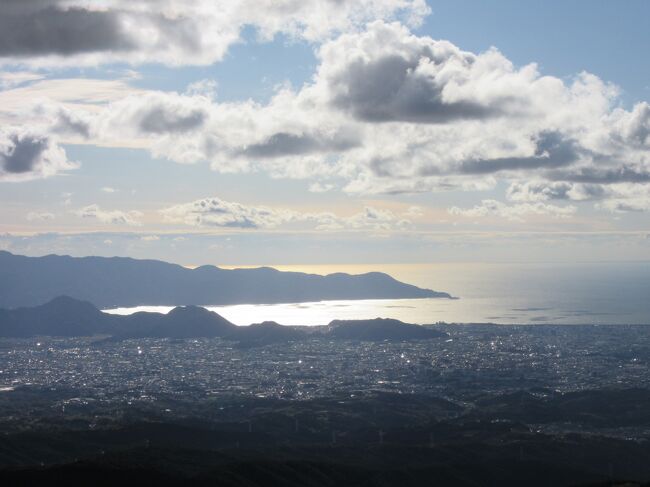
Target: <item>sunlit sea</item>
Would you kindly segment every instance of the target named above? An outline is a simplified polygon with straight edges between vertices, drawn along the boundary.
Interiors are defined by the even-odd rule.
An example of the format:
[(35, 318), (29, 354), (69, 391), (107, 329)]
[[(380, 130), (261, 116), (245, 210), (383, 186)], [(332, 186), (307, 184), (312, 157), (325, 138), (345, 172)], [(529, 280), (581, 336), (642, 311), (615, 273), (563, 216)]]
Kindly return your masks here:
[[(459, 299), (419, 299), (331, 301), (261, 305), (205, 306), (240, 326), (269, 320), (288, 325), (324, 325), (335, 319), (395, 318), (406, 322), (427, 324), (441, 321), (451, 323), (550, 324), (650, 324), (650, 262), (629, 263), (529, 264), (460, 264), (456, 263), (399, 265), (273, 266), (279, 269), (324, 274), (335, 272), (361, 273), (372, 271), (386, 272), (399, 280), (422, 287), (448, 292)], [(167, 306), (145, 306), (107, 310), (112, 313), (129, 314), (138, 311), (168, 312), (177, 302)]]

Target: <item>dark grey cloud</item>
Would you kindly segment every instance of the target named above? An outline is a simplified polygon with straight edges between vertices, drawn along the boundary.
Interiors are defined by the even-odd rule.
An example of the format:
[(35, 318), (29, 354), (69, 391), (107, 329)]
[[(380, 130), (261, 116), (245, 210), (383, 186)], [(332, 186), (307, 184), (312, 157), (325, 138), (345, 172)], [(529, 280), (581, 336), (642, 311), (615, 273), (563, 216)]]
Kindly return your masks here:
[(136, 47), (123, 30), (121, 24), (121, 12), (112, 10), (93, 11), (77, 7), (66, 8), (58, 0), (3, 0), (0, 4), (0, 56), (15, 57), (53, 55), (66, 55), (91, 52), (132, 50)]
[(386, 178), (391, 177), (399, 177), (400, 168), (398, 164), (396, 168), (396, 161), (390, 158), (378, 157), (374, 157), (370, 159), (368, 165), (373, 174), (378, 177), (382, 177)]
[(12, 174), (22, 174), (31, 172), (38, 168), (43, 154), (49, 146), (49, 140), (44, 136), (26, 135), (20, 136), (13, 134), (8, 137), (11, 147), (4, 153), (0, 152), (0, 168), (1, 172)]
[(110, 52), (125, 53), (134, 52), (141, 49), (142, 40), (135, 39), (133, 26), (142, 26), (155, 31), (147, 41), (158, 39), (157, 45), (150, 44), (150, 48), (164, 49), (171, 46), (184, 52), (199, 52), (201, 46), (200, 33), (193, 19), (183, 16), (170, 18), (157, 11), (153, 2), (147, 10), (127, 10), (123, 8), (91, 9), (81, 6), (70, 6), (59, 0), (1, 0), (0, 5), (0, 56), (7, 57), (26, 58), (53, 55), (69, 56), (81, 54)]
[(459, 168), (459, 172), (463, 174), (489, 174), (501, 171), (510, 171), (560, 167), (567, 166), (577, 161), (583, 151), (574, 140), (566, 138), (558, 132), (542, 132), (536, 140), (536, 147), (534, 155), (530, 157), (512, 157), (464, 161)]
[[(328, 81), (337, 88), (338, 93), (331, 102), (336, 107), (350, 112), (355, 118), (370, 122), (386, 122), (395, 121), (439, 124), (461, 119), (484, 119), (502, 114), (501, 104), (506, 104), (514, 100), (503, 98), (490, 105), (484, 105), (471, 101), (445, 102), (442, 95), (444, 85), (439, 84), (430, 77), (417, 74), (415, 70), (420, 62), (420, 56), (414, 56), (409, 59), (396, 55), (390, 55), (368, 62), (359, 60), (353, 63), (337, 77)], [(433, 56), (425, 50), (421, 54), (425, 56)]]
[(247, 27), (257, 30), (264, 39), (272, 39), (275, 34), (282, 33), (316, 42), (329, 38), (333, 34), (361, 28), (369, 22), (386, 18), (395, 19), (405, 15), (408, 22), (420, 19), (428, 13), (419, 0), (317, 0), (262, 2), (251, 0), (218, 1), (214, 0), (112, 0), (108, 1), (76, 0), (0, 0), (0, 57), (3, 61), (18, 60), (27, 64), (51, 66), (51, 62), (42, 58), (54, 55), (66, 57), (65, 65), (94, 65), (114, 62), (143, 63), (160, 62), (172, 65), (209, 65), (222, 59), (231, 45), (241, 39), (242, 30)]
[(57, 114), (57, 118), (53, 128), (54, 131), (58, 133), (63, 133), (79, 135), (85, 138), (89, 138), (90, 134), (90, 123), (75, 116), (71, 112), (64, 110), (60, 110)]
[(273, 135), (263, 142), (249, 145), (240, 154), (250, 157), (267, 158), (302, 155), (317, 152), (333, 151), (340, 152), (350, 149), (360, 144), (351, 137), (336, 136), (331, 138), (322, 138), (307, 134), (294, 135), (290, 133), (280, 132)]
[(157, 134), (187, 132), (201, 127), (204, 123), (207, 117), (204, 111), (197, 109), (192, 110), (188, 113), (177, 113), (161, 106), (149, 108), (140, 120), (139, 125), (139, 129), (143, 132)]

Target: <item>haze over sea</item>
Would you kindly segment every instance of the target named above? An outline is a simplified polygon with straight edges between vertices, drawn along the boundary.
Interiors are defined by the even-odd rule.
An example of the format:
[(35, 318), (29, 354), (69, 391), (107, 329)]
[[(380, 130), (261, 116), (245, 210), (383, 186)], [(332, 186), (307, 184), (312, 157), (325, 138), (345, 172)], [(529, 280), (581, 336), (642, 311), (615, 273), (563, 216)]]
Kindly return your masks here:
[[(273, 266), (279, 270), (308, 272), (322, 274), (337, 272), (360, 273), (374, 271), (386, 272), (399, 280), (427, 288), (448, 292), (461, 299), (421, 299), (334, 301), (264, 305), (211, 306), (208, 302), (202, 304), (240, 326), (269, 320), (288, 325), (324, 325), (335, 319), (395, 318), (407, 322), (426, 324), (441, 321), (452, 323), (468, 323), (489, 322), (507, 324), (650, 324), (650, 262), (609, 263), (479, 264), (475, 263), (407, 264), (367, 265)], [(109, 312), (125, 314), (141, 311), (168, 312), (176, 302), (167, 306), (145, 306), (115, 309)]]

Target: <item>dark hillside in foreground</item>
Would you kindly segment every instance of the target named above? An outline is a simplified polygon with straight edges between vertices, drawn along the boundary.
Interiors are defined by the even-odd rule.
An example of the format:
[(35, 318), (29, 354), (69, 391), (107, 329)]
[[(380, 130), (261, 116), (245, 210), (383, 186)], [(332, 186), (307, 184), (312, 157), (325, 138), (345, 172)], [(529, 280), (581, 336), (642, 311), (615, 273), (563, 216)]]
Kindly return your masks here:
[[(647, 464), (650, 447), (647, 441), (631, 441), (591, 434), (543, 433), (531, 429), (526, 423), (539, 420), (535, 414), (516, 420), (500, 411), (473, 411), (470, 418), (462, 406), (441, 398), (405, 394), (377, 394), (362, 398), (336, 397), (321, 400), (289, 402), (271, 399), (240, 399), (228, 408), (205, 419), (166, 421), (147, 416), (124, 420), (93, 429), (77, 426), (8, 433), (0, 450), (0, 482), (4, 485), (117, 485), (137, 481), (145, 485), (175, 485), (272, 487), (313, 486), (417, 487), (427, 485), (476, 487), (485, 485), (546, 487), (551, 486), (642, 486), (641, 482), (607, 481), (613, 479), (647, 480), (650, 475)], [(609, 399), (627, 395), (627, 389), (613, 393), (593, 390), (594, 410), (605, 422), (616, 424), (616, 415), (605, 407)], [(537, 409), (544, 412), (565, 406), (536, 399)]]
[(58, 296), (64, 295), (90, 302), (99, 308), (126, 307), (141, 305), (194, 305), (251, 304), (353, 299), (449, 298), (449, 294), (420, 288), (400, 282), (386, 274), (374, 272), (358, 275), (338, 273), (325, 276), (293, 272), (281, 272), (271, 268), (241, 269), (227, 270), (212, 266), (204, 266), (192, 269), (160, 261), (113, 257), (114, 258), (92, 257), (79, 258), (51, 255), (40, 257), (19, 256), (0, 250), (0, 309), (40, 305)]

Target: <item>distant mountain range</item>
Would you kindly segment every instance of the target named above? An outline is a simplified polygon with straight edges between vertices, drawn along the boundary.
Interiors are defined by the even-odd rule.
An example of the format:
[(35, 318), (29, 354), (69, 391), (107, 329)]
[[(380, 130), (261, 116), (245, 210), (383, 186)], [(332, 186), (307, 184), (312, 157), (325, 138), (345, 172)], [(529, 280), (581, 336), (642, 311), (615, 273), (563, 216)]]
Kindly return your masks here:
[(22, 306), (36, 306), (63, 295), (89, 302), (102, 309), (143, 305), (196, 305), (263, 304), (351, 299), (445, 298), (452, 298), (448, 293), (429, 290), (400, 282), (386, 274), (375, 272), (358, 275), (335, 273), (326, 276), (294, 272), (282, 272), (268, 267), (228, 270), (212, 266), (204, 266), (192, 269), (156, 260), (137, 260), (129, 258), (75, 257), (51, 255), (40, 257), (19, 256), (0, 250), (0, 308), (14, 308)]
[(439, 338), (448, 335), (430, 327), (405, 323), (391, 319), (358, 320), (348, 321), (336, 320), (325, 326), (283, 326), (271, 321), (247, 326), (236, 326), (218, 314), (196, 306), (176, 307), (167, 314), (142, 312), (124, 316), (104, 313), (90, 303), (67, 297), (59, 297), (45, 304), (32, 308), (0, 309), (0, 337), (10, 337), (23, 338), (41, 336), (79, 337), (84, 336), (108, 336), (118, 340), (137, 338), (171, 338), (178, 339), (219, 337), (249, 346), (322, 337), (334, 340), (360, 340), (367, 341), (390, 340), (394, 341)]

